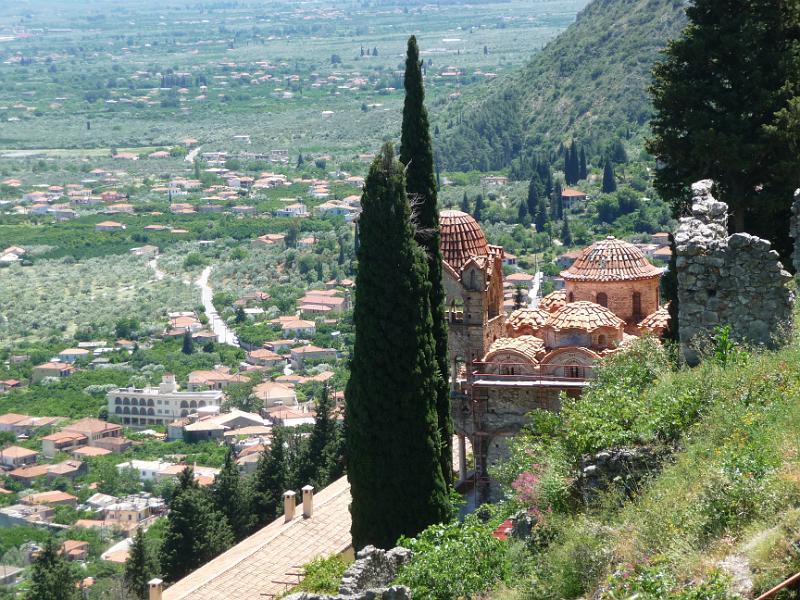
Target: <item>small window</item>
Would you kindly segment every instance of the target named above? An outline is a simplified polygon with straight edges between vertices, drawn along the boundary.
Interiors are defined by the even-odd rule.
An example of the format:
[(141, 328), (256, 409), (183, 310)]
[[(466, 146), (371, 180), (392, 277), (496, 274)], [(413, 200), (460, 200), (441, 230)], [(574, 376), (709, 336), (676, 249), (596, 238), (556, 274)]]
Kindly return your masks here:
[(606, 344), (606, 336), (602, 334), (598, 336), (598, 345), (601, 346), (605, 346)]
[(608, 299), (606, 294), (601, 292), (596, 295), (596, 303), (601, 306), (606, 307), (608, 306)]
[(568, 295), (568, 302), (570, 303), (574, 302), (574, 293), (572, 292), (571, 291)]
[(635, 315), (641, 315), (642, 313), (641, 293), (637, 292), (634, 292), (632, 297), (633, 313)]

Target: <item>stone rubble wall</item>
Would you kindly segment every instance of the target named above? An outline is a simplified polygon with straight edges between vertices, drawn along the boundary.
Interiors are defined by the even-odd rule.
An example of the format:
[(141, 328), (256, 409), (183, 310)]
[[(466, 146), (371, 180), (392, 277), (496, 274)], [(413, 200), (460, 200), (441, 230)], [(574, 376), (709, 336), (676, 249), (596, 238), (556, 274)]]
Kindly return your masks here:
[(793, 266), (796, 273), (800, 273), (800, 189), (795, 191), (793, 204), (792, 204), (790, 224), (790, 235), (794, 240), (794, 249), (792, 257)]
[(669, 454), (668, 448), (641, 446), (643, 447), (619, 448), (604, 450), (592, 455), (586, 455), (581, 458), (579, 474), (574, 485), (584, 501), (590, 502), (597, 498), (599, 493), (615, 486), (629, 494), (635, 492), (643, 478), (655, 471)]
[(786, 284), (792, 277), (784, 268), (769, 241), (744, 233), (727, 234), (728, 206), (711, 195), (712, 180), (702, 180), (692, 185), (692, 216), (682, 218), (675, 236), (679, 308), (679, 332), (684, 359), (691, 365), (699, 363), (698, 346), (708, 342), (716, 327), (730, 325), (732, 337), (738, 341), (774, 347), (786, 333), (791, 321), (794, 298)]
[(357, 560), (347, 569), (343, 575), (338, 595), (321, 595), (304, 592), (290, 595), (284, 600), (410, 600), (412, 596), (411, 590), (404, 586), (394, 586), (386, 587), (399, 575), (400, 569), (411, 560), (413, 554), (411, 550), (399, 546), (388, 551), (370, 546), (366, 546), (356, 556)]

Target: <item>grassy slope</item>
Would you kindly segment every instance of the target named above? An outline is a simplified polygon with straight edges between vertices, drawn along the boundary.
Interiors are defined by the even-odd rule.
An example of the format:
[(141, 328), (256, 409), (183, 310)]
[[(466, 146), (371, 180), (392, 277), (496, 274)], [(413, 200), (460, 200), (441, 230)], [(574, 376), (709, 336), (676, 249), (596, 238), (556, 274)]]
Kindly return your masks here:
[(650, 116), (650, 105), (647, 95), (651, 67), (668, 40), (678, 35), (685, 23), (684, 4), (681, 0), (594, 0), (578, 16), (576, 22), (543, 49), (517, 74), (500, 83), (492, 94), (463, 109), (464, 123), (446, 132), (438, 146), (446, 169), (465, 170), (476, 168), (503, 169), (522, 150), (536, 150), (543, 145), (551, 147), (572, 137), (596, 142), (645, 123)]

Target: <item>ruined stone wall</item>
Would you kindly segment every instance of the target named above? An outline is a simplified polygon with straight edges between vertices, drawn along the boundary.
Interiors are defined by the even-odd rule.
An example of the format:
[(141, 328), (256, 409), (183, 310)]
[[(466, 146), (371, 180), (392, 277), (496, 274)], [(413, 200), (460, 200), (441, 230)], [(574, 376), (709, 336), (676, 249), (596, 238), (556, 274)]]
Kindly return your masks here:
[(793, 266), (796, 273), (800, 273), (800, 189), (795, 191), (794, 197), (794, 201), (792, 205), (792, 213), (790, 223), (790, 235), (794, 240), (794, 249), (792, 257)]
[(679, 316), (681, 349), (688, 364), (699, 363), (698, 347), (708, 340), (717, 326), (730, 325), (733, 339), (774, 347), (791, 323), (793, 295), (786, 285), (791, 278), (768, 241), (745, 233), (727, 234), (727, 205), (714, 199), (711, 193), (712, 180), (704, 180), (693, 184), (692, 216), (681, 219), (675, 238), (677, 252), (676, 263), (678, 282)]

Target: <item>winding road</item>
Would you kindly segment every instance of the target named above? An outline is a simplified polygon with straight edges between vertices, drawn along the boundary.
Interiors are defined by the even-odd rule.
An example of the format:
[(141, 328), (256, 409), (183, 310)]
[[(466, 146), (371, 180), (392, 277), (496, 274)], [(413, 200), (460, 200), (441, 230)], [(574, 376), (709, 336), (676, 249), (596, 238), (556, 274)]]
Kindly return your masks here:
[(201, 299), (212, 330), (217, 336), (218, 342), (227, 344), (232, 346), (239, 347), (239, 341), (235, 333), (228, 327), (223, 319), (218, 314), (213, 304), (213, 290), (208, 283), (208, 280), (213, 267), (209, 266), (202, 271), (201, 276), (194, 282), (201, 290)]

